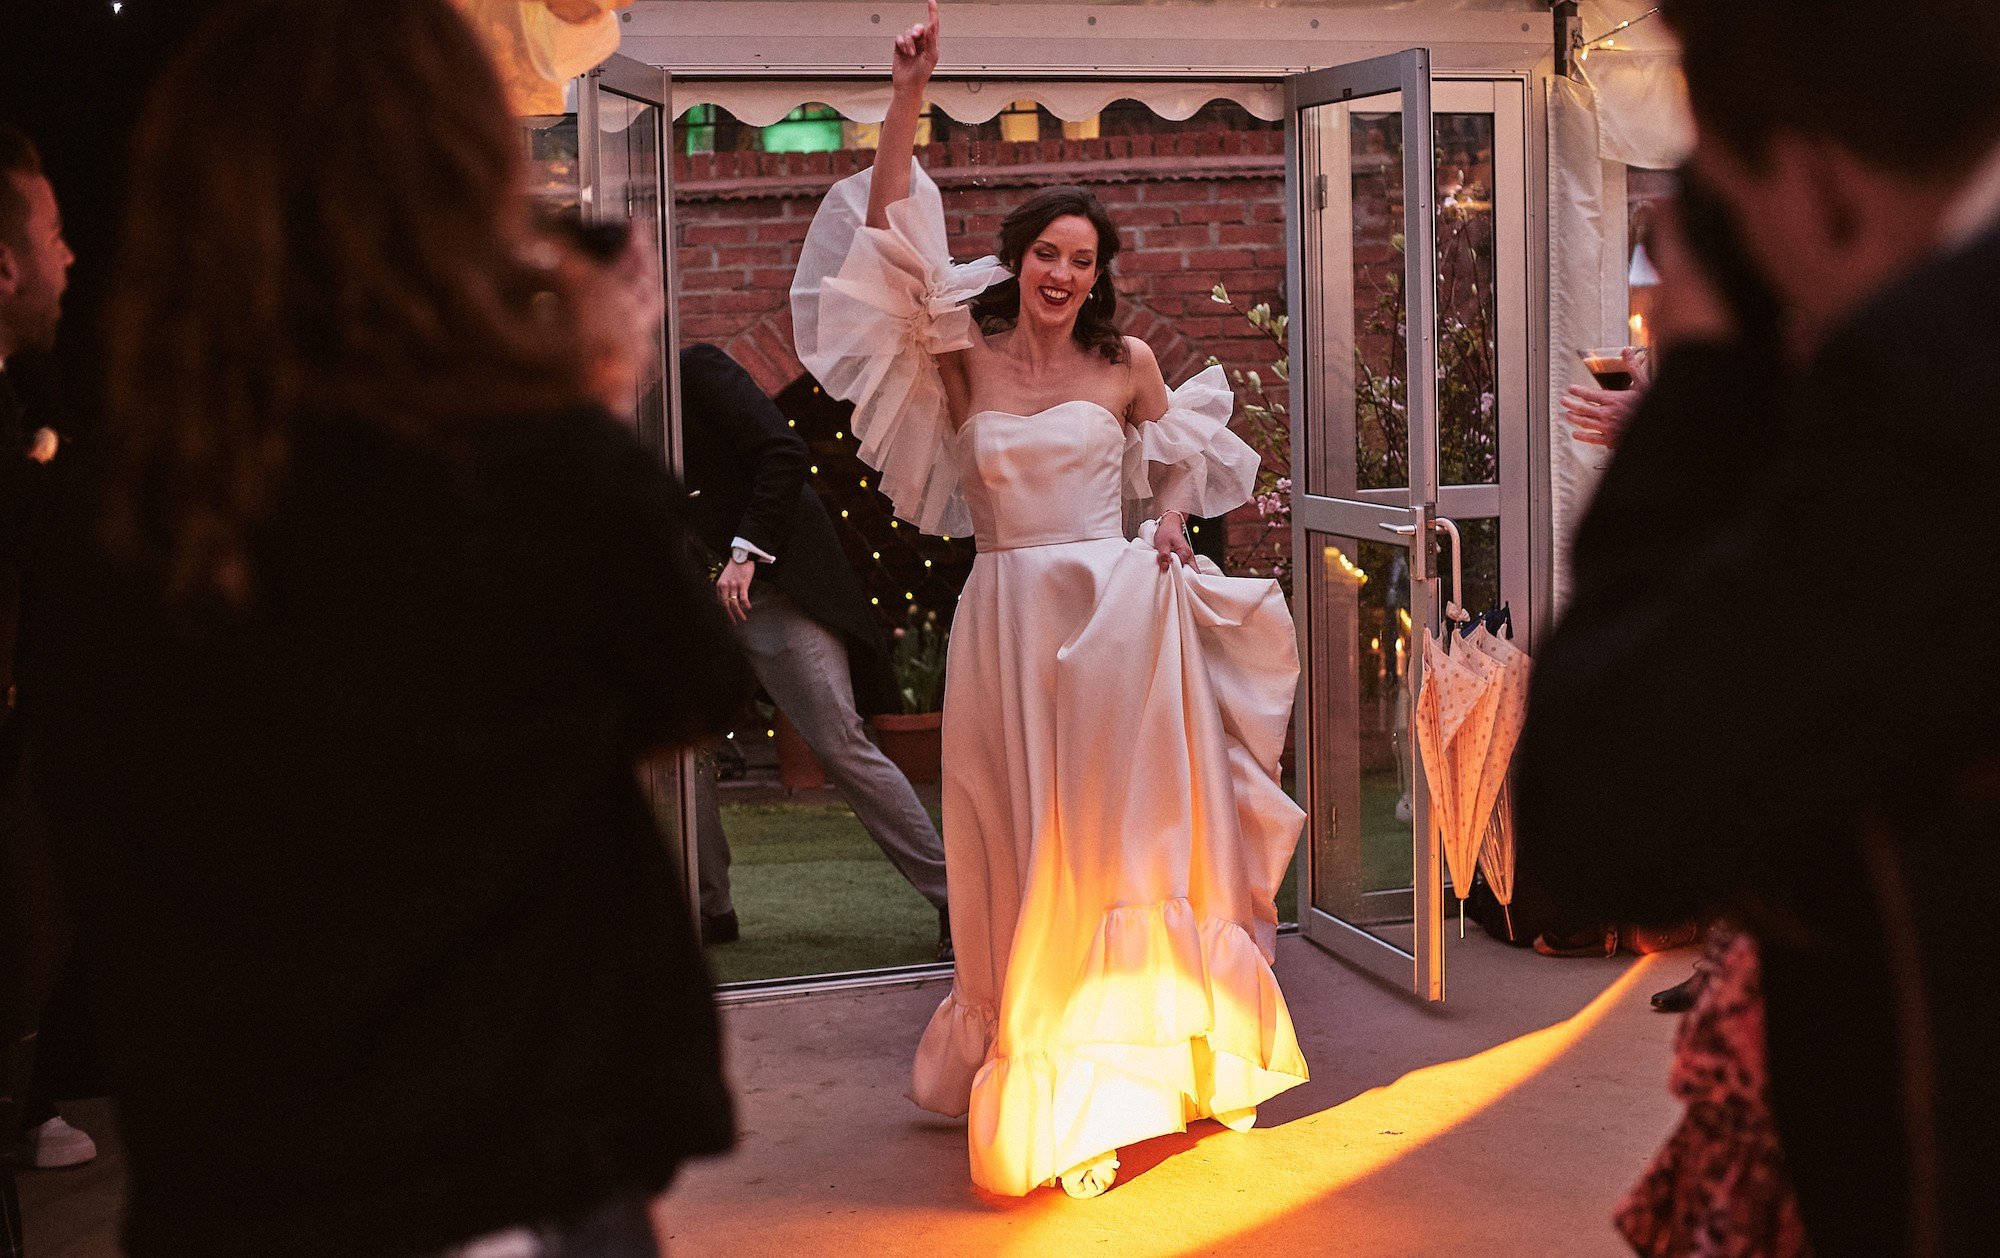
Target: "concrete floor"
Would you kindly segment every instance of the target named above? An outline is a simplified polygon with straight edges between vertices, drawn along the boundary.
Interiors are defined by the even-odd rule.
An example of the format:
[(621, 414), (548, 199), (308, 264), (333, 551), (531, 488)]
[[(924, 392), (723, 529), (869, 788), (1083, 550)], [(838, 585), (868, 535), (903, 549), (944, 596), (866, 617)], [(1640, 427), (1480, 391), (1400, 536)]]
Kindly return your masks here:
[[(1123, 1151), (1119, 1184), (1106, 1197), (1078, 1203), (1051, 1189), (1017, 1201), (987, 1197), (967, 1181), (963, 1123), (928, 1117), (903, 1098), (910, 1052), (943, 984), (797, 997), (725, 1010), (742, 1139), (736, 1154), (690, 1168), (659, 1211), (671, 1254), (749, 1258), (1022, 1256), (1313, 1255), (1614, 1255), (1626, 1252), (1608, 1223), (1615, 1201), (1636, 1178), (1678, 1114), (1663, 1089), (1675, 1021), (1649, 1011), (1646, 995), (1683, 977), (1692, 952), (1634, 961), (1551, 961), (1474, 934), (1448, 942), (1448, 1002), (1431, 1008), (1330, 958), (1300, 938), (1280, 940), (1278, 969), (1314, 1079), (1265, 1106), (1258, 1131), (1232, 1134), (1211, 1123)], [(120, 1175), (115, 1140), (93, 1167), (23, 1176), (31, 1258), (112, 1258)], [(84, 1105), (71, 1116), (102, 1135), (106, 1111)]]
[(1315, 1078), (1265, 1107), (1261, 1129), (1241, 1136), (1209, 1123), (1123, 1152), (1120, 1184), (1104, 1198), (1080, 1203), (1048, 1190), (1019, 1201), (986, 1197), (967, 1182), (963, 1124), (928, 1117), (903, 1098), (909, 1054), (942, 985), (811, 997), (726, 1011), (744, 1138), (734, 1157), (691, 1168), (661, 1212), (675, 1252), (748, 1258), (849, 1254), (878, 1258), (1011, 1255), (1430, 1255), (1456, 1250), (1501, 1255), (1611, 1255), (1626, 1252), (1607, 1221), (1615, 1202), (1641, 1171), (1677, 1115), (1664, 1089), (1674, 1023), (1647, 1008), (1647, 994), (1682, 977), (1691, 953), (1646, 960), (1554, 961), (1474, 935), (1448, 943), (1449, 1001), (1430, 1008), (1331, 959), (1300, 938), (1281, 940), (1278, 971)]

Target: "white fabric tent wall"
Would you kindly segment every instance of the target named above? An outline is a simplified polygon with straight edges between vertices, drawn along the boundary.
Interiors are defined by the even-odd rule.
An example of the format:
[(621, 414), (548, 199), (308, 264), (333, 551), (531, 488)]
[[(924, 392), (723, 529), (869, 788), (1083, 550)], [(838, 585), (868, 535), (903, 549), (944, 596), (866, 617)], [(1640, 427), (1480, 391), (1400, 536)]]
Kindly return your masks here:
[[(1617, 48), (1599, 48), (1577, 66), (1578, 79), (1551, 77), (1548, 91), (1549, 355), (1550, 515), (1554, 543), (1549, 574), (1551, 606), (1559, 610), (1569, 591), (1569, 542), (1595, 488), (1607, 451), (1575, 441), (1558, 402), (1568, 385), (1592, 383), (1574, 349), (1627, 343), (1626, 168), (1669, 169), (1681, 163), (1692, 143), (1692, 128), (1673, 42), (1657, 22), (1641, 22), (1617, 39)], [(1627, 0), (1583, 5), (1584, 32), (1592, 40), (1644, 11)]]

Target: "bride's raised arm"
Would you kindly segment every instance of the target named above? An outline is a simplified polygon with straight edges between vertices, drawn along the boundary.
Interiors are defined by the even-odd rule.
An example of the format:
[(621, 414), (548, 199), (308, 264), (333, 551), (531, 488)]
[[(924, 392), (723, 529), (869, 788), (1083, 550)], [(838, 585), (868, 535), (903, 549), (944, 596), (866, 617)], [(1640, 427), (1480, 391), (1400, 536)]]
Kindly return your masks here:
[(977, 334), (968, 309), (971, 299), (1009, 274), (993, 256), (960, 265), (951, 262), (941, 193), (914, 160), (914, 141), (928, 79), (937, 59), (936, 5), (932, 2), (928, 22), (897, 38), (894, 95), (872, 168), (835, 183), (826, 194), (803, 243), (791, 293), (795, 346), (800, 361), (831, 396), (855, 403), (851, 429), (860, 439), (859, 457), (880, 472), (879, 487), (893, 502), (898, 516), (926, 532), (956, 535), (971, 532), (971, 521), (960, 492), (949, 403), (939, 362), (971, 346)]
[(888, 227), (887, 207), (909, 195), (911, 160), (925, 100), (925, 90), (939, 59), (939, 17), (937, 0), (928, 0), (927, 21), (913, 26), (896, 39), (892, 63), (892, 99), (879, 136), (866, 219), (868, 227)]

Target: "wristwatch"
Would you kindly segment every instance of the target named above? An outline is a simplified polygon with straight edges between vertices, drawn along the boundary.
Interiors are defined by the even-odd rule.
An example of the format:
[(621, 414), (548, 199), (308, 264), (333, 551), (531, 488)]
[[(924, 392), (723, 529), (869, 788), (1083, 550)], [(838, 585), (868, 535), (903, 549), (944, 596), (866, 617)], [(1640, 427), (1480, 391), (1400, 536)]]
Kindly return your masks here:
[(750, 552), (742, 546), (733, 546), (730, 551), (730, 561), (739, 565), (751, 562)]

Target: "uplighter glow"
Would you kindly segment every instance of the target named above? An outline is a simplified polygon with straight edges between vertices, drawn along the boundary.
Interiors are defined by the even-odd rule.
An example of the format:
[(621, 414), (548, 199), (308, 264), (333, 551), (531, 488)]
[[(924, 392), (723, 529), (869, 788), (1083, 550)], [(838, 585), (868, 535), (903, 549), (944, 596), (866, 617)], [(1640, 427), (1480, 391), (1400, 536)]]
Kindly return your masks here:
[[(1231, 1241), (1247, 1238), (1288, 1215), (1304, 1211), (1447, 1136), (1552, 1069), (1657, 972), (1653, 958), (1635, 964), (1573, 1016), (1470, 1057), (1414, 1071), (1326, 1111), (1245, 1136), (1214, 1131), (1180, 1157), (1208, 1157), (1226, 1166), (1225, 1174), (1249, 1176), (1230, 1197), (1234, 1209), (1222, 1213), (1179, 1197), (1149, 1202), (1161, 1243), (1147, 1254), (1198, 1254), (1230, 1252)], [(995, 1252), (1025, 1258), (1074, 1250), (1078, 1218), (1068, 1202), (1051, 1194), (1029, 1200), (1042, 1209), (1018, 1209), (1018, 1237)], [(1216, 1179), (1188, 1176), (1183, 1191), (1200, 1196), (1219, 1191)], [(1131, 1210), (1143, 1180), (1124, 1188)]]

